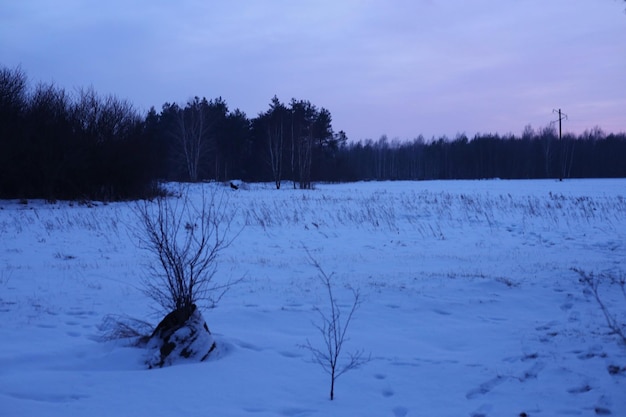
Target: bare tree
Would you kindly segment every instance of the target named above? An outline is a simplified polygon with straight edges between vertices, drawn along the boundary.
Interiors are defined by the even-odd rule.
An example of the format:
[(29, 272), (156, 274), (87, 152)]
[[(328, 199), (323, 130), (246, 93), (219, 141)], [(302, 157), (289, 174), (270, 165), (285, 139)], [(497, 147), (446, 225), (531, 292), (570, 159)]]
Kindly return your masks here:
[[(4, 111), (0, 115), (3, 116), (10, 111), (16, 113), (22, 110), (26, 105), (27, 101), (28, 85), (26, 73), (18, 66), (17, 68), (11, 69), (4, 67), (0, 68), (0, 109)], [(14, 116), (14, 114), (9, 114), (10, 116)]]
[[(78, 90), (78, 99), (73, 108), (73, 115), (82, 129), (88, 137), (94, 140), (98, 143), (102, 143), (114, 139), (120, 140), (129, 137), (133, 130), (142, 123), (142, 118), (130, 102), (126, 100), (119, 99), (112, 95), (100, 97), (93, 87), (86, 89), (82, 88)], [(60, 94), (65, 94), (61, 90)]]
[(241, 231), (232, 231), (233, 213), (229, 212), (225, 192), (219, 196), (213, 191), (207, 196), (203, 191), (201, 201), (196, 205), (190, 199), (186, 188), (178, 198), (159, 197), (154, 200), (137, 203), (135, 210), (141, 224), (135, 232), (142, 246), (157, 258), (157, 263), (149, 267), (152, 278), (146, 281), (145, 293), (168, 311), (181, 310), (191, 310), (192, 306), (200, 301), (208, 302), (210, 307), (215, 306), (227, 290), (242, 279), (230, 280), (223, 282), (215, 282), (218, 255), (231, 244)]
[(209, 125), (207, 120), (206, 109), (208, 104), (204, 98), (201, 102), (197, 96), (193, 100), (188, 102), (186, 108), (179, 111), (177, 119), (177, 133), (175, 136), (178, 142), (180, 150), (184, 159), (185, 165), (190, 181), (195, 182), (199, 181), (200, 175), (201, 158), (208, 151), (209, 141), (208, 137)]
[(272, 99), (269, 110), (258, 117), (263, 120), (268, 147), (269, 162), (276, 189), (280, 189), (282, 178), (282, 170), (284, 146), (284, 130), (286, 119), (287, 111), (286, 107), (282, 104), (275, 95)]
[(215, 150), (215, 136), (213, 132), (215, 121), (211, 109), (212, 104), (204, 98), (195, 97), (188, 101), (183, 108), (175, 103), (166, 103), (163, 107), (161, 116), (165, 123), (167, 134), (173, 141), (173, 162), (185, 179), (194, 182), (200, 180), (205, 172), (209, 154)]
[(304, 347), (312, 353), (314, 361), (320, 365), (326, 373), (330, 374), (330, 400), (334, 400), (334, 391), (336, 380), (342, 375), (350, 370), (357, 368), (371, 360), (371, 356), (365, 356), (363, 349), (348, 353), (348, 358), (344, 361), (342, 355), (343, 346), (347, 339), (347, 331), (355, 312), (361, 304), (360, 291), (351, 287), (353, 301), (344, 320), (342, 316), (342, 310), (339, 306), (333, 292), (332, 275), (327, 275), (317, 261), (309, 253), (309, 260), (319, 273), (318, 277), (323, 284), (327, 292), (329, 304), (329, 311), (325, 312), (316, 307), (315, 309), (319, 314), (321, 322), (313, 324), (320, 333), (324, 342), (324, 348), (317, 348), (308, 340)]
[(555, 127), (550, 124), (544, 128), (539, 130), (539, 136), (542, 140), (544, 153), (545, 174), (546, 178), (551, 177), (553, 152), (552, 145), (557, 139)]

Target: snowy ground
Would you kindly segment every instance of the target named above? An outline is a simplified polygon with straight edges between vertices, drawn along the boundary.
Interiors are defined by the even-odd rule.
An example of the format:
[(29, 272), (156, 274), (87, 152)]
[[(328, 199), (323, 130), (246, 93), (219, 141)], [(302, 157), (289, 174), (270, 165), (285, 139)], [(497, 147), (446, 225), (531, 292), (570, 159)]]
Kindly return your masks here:
[[(127, 228), (136, 222), (130, 203), (84, 205), (60, 203), (0, 201), (0, 416), (210, 416), (493, 416), (626, 415), (626, 347), (609, 331), (600, 308), (572, 268), (623, 277), (626, 245), (626, 180), (405, 182), (319, 185), (313, 191), (274, 190), (268, 185), (248, 185), (235, 192), (221, 185), (203, 185), (225, 191), (242, 233), (220, 259), (219, 280), (246, 278), (204, 315), (219, 344), (219, 356), (207, 362), (146, 371), (144, 351), (114, 342), (99, 342), (99, 327), (108, 314), (123, 314), (157, 323), (161, 318), (140, 287), (150, 255), (138, 248)], [(306, 248), (332, 278), (343, 307), (350, 302), (348, 284), (360, 288), (364, 301), (350, 327), (346, 351), (365, 349), (373, 360), (337, 380), (335, 401), (328, 400), (329, 378), (300, 345), (323, 345), (313, 323), (318, 319), (314, 307), (325, 308), (327, 300), (316, 271), (307, 260)], [(612, 312), (626, 322), (626, 301), (617, 288), (604, 287), (603, 299)]]

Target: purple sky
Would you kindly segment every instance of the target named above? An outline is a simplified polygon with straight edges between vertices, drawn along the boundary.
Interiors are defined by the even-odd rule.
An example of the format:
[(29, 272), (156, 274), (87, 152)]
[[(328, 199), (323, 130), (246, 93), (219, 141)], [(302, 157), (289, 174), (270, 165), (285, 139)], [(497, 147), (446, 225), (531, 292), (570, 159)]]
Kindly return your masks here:
[(161, 0), (114, 0), (100, 1), (68, 0), (3, 0), (0, 9), (0, 65), (12, 68), (20, 64), (32, 82), (53, 82), (67, 90), (92, 86), (102, 95), (112, 94), (130, 101), (143, 111), (154, 105), (158, 110), (164, 102), (184, 102), (193, 96), (223, 97), (232, 109), (239, 108), (252, 117), (266, 110), (274, 93), (285, 103), (292, 98), (305, 99), (332, 112), (334, 130), (345, 130), (350, 139), (377, 138), (386, 133), (389, 138), (410, 139), (422, 134), (428, 139), (434, 136), (496, 132), (520, 134), (527, 123), (539, 129), (557, 118), (551, 110), (561, 107), (568, 117), (563, 130), (578, 133), (598, 125), (608, 132), (626, 132), (626, 4), (616, 0), (276, 0), (253, 1)]

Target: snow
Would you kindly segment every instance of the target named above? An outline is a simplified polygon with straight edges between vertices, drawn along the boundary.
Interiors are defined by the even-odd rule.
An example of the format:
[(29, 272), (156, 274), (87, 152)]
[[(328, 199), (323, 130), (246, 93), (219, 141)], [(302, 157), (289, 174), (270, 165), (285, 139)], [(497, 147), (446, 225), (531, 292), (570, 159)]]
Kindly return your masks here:
[[(217, 280), (245, 279), (230, 290), (215, 308), (202, 310), (219, 350), (206, 362), (146, 370), (146, 351), (117, 341), (102, 341), (101, 323), (113, 313), (158, 323), (164, 314), (141, 290), (151, 256), (140, 248), (130, 230), (136, 222), (132, 203), (92, 204), (0, 201), (0, 416), (295, 416), (491, 416), (626, 415), (626, 372), (608, 373), (609, 366), (626, 367), (626, 348), (609, 330), (600, 308), (572, 268), (616, 276), (623, 275), (626, 238), (626, 180), (592, 180), (383, 182), (316, 185), (315, 190), (272, 189), (271, 184), (246, 184), (236, 191), (218, 183), (191, 186), (192, 195), (200, 198), (200, 187), (226, 193), (240, 236), (220, 255)], [(359, 289), (364, 300), (348, 329), (345, 353), (363, 349), (373, 360), (337, 379), (334, 402), (329, 400), (330, 379), (302, 345), (323, 343), (314, 323), (329, 301), (306, 251), (332, 276), (340, 307), (350, 308), (351, 286)], [(604, 284), (602, 295), (607, 307), (624, 322), (626, 318), (626, 302), (619, 291)]]

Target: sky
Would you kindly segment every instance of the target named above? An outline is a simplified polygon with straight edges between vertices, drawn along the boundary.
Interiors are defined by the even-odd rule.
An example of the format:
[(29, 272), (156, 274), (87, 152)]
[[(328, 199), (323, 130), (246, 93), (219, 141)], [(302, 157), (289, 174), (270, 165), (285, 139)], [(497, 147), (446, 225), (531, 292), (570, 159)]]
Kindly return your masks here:
[(578, 134), (598, 126), (607, 132), (626, 132), (626, 2), (615, 0), (309, 0), (296, 1), (282, 0), (216, 2), (203, 0), (109, 0), (101, 3), (78, 0), (0, 0), (0, 66), (12, 68), (20, 65), (32, 83), (53, 83), (69, 91), (92, 86), (99, 93), (129, 100), (142, 112), (169, 102), (183, 103), (192, 97), (223, 98), (232, 110), (239, 108), (251, 118), (268, 109), (274, 94), (285, 103), (293, 98), (307, 100), (332, 112), (334, 131), (344, 130), (350, 140), (377, 139), (384, 134), (391, 139), (410, 140), (422, 135), (426, 138), (482, 133), (520, 134), (527, 124), (539, 130), (557, 119), (555, 111), (560, 108), (567, 116), (562, 130)]

